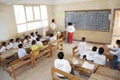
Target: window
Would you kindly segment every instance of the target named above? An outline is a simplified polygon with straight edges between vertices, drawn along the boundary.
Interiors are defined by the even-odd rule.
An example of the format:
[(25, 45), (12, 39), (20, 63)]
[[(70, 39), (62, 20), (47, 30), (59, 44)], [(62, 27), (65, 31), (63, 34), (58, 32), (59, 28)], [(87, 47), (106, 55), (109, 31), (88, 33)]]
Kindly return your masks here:
[(12, 6), (14, 7), (14, 9), (16, 21), (18, 33), (19, 33), (31, 30), (40, 28), (48, 26), (48, 21), (47, 10), (47, 6), (43, 5), (39, 6), (31, 6), (17, 5)]

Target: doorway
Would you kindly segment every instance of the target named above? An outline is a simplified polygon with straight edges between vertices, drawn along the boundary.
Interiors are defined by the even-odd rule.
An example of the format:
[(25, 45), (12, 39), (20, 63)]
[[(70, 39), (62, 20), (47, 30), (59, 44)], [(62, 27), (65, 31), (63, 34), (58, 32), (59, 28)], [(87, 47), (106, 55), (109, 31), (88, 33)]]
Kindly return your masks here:
[(119, 39), (120, 39), (120, 9), (116, 9), (114, 12), (114, 24), (113, 28), (112, 41), (112, 45), (115, 45), (116, 40)]

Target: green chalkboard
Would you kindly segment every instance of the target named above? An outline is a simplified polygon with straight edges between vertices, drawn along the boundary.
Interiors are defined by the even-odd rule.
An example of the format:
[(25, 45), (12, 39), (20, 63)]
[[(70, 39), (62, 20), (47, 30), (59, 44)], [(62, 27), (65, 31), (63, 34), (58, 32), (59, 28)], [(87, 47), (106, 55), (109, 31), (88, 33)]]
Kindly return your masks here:
[(76, 29), (87, 30), (103, 31), (109, 31), (110, 23), (110, 18), (111, 10), (84, 10), (80, 11), (66, 11), (65, 14), (65, 25), (66, 27), (68, 22), (73, 22), (71, 23), (75, 24)]

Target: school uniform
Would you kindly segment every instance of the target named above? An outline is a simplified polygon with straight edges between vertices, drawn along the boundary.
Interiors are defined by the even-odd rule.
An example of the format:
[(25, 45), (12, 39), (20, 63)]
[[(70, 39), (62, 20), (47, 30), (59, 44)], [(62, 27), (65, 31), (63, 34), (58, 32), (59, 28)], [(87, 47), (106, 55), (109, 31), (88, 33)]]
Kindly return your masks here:
[(115, 51), (110, 51), (111, 54), (116, 55), (114, 58), (113, 64), (113, 68), (116, 69), (118, 69), (118, 63), (120, 63), (120, 48), (116, 48), (118, 49)]
[(68, 37), (68, 43), (72, 43), (73, 39), (74, 32), (76, 31), (74, 27), (75, 26), (69, 26), (67, 27)]
[(14, 48), (18, 48), (18, 45), (22, 43), (23, 42), (15, 42), (15, 44)]
[(100, 65), (105, 65), (106, 61), (106, 56), (102, 54), (95, 54), (94, 59), (93, 58), (94, 63), (96, 63)]
[[(72, 69), (71, 68), (70, 63), (65, 59), (56, 59), (54, 62), (54, 67), (68, 73), (70, 73)], [(61, 77), (65, 77), (64, 76), (58, 73), (57, 74), (56, 72), (57, 76)]]
[(21, 58), (27, 55), (26, 50), (23, 48), (19, 48), (18, 51), (18, 57)]
[(95, 54), (97, 54), (97, 52), (95, 51), (87, 51), (86, 58), (88, 60), (93, 61)]
[(82, 59), (84, 55), (88, 54), (87, 53), (87, 49), (86, 42), (81, 42), (78, 44), (78, 48), (80, 55), (81, 60)]
[(0, 50), (0, 52), (3, 52), (7, 50), (7, 47), (3, 46), (2, 46)]
[(43, 43), (41, 41), (37, 41), (37, 44), (43, 46)]
[(36, 37), (35, 36), (31, 36), (31, 40), (36, 40)]
[(12, 50), (13, 47), (14, 49), (15, 43), (11, 43), (10, 41), (9, 46)]
[(56, 28), (56, 24), (55, 23), (51, 23), (50, 28), (53, 32)]

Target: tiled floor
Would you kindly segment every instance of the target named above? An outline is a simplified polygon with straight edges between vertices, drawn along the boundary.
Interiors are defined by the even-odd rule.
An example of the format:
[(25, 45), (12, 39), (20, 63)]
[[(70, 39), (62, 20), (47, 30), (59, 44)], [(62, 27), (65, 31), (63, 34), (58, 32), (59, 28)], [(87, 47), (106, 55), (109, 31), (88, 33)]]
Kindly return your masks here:
[[(51, 69), (53, 65), (54, 60), (58, 57), (56, 56), (59, 51), (54, 51), (53, 56), (53, 57), (45, 59), (45, 60), (39, 62), (36, 66), (36, 67), (30, 69), (17, 76), (17, 80), (51, 80)], [(75, 41), (71, 44), (65, 43), (64, 46), (64, 50), (63, 51), (65, 55), (65, 58), (72, 58), (72, 47), (79, 44), (77, 43), (79, 42)], [(10, 77), (8, 73), (4, 70), (3, 71), (2, 67), (0, 67), (0, 80), (12, 80), (14, 79)], [(76, 74), (76, 76), (81, 77), (85, 80), (88, 80), (88, 77), (81, 75)], [(93, 45), (93, 44), (88, 43), (87, 43), (89, 50)], [(101, 45), (99, 45), (95, 44), (94, 45), (99, 46)]]

